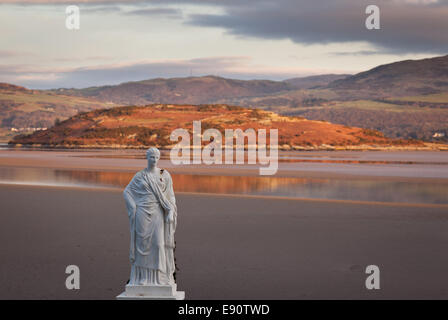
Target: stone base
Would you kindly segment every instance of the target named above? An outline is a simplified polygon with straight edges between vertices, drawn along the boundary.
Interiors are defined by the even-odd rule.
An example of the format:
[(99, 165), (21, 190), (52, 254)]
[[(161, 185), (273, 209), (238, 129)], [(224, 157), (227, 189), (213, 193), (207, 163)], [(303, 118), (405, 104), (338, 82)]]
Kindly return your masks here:
[(121, 300), (125, 299), (130, 300), (138, 299), (147, 300), (185, 300), (185, 291), (177, 291), (177, 284), (169, 285), (131, 285), (127, 284), (124, 292), (115, 298)]

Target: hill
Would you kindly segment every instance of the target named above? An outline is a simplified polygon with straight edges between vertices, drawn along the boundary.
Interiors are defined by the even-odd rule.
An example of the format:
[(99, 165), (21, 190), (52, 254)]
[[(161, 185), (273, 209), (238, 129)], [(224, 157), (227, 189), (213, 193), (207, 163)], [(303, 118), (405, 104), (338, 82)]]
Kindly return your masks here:
[(327, 87), (328, 85), (336, 80), (344, 79), (350, 76), (349, 74), (323, 74), (325, 75), (320, 75), (304, 77), (292, 78), (283, 81), (289, 84), (296, 89), (309, 89)]
[(128, 82), (113, 86), (94, 87), (83, 89), (61, 89), (53, 90), (55, 93), (67, 95), (86, 97), (92, 97), (101, 101), (110, 102), (125, 105), (143, 105), (153, 103), (188, 104), (203, 104), (216, 102), (218, 100), (242, 97), (266, 95), (282, 91), (295, 89), (294, 87), (285, 82), (265, 80), (240, 80), (230, 79), (214, 76), (204, 76), (200, 77), (172, 78), (167, 79), (161, 78), (132, 82)]
[(448, 92), (448, 55), (439, 57), (417, 60), (406, 60), (378, 66), (370, 70), (353, 75), (342, 75), (329, 74), (288, 79), (283, 81), (257, 80), (238, 80), (212, 76), (176, 78), (160, 78), (141, 81), (129, 82), (111, 86), (92, 87), (83, 89), (55, 89), (54, 93), (73, 96), (93, 98), (105, 102), (111, 102), (122, 105), (143, 105), (153, 103), (191, 104), (198, 104), (221, 103), (248, 106), (248, 100), (262, 98), (270, 99), (269, 106), (276, 106), (277, 102), (274, 98), (280, 95), (287, 100), (301, 101), (292, 99), (301, 91), (310, 91), (310, 95), (320, 99), (320, 91), (331, 91), (334, 96), (331, 100), (371, 100), (395, 97), (428, 95)]
[(74, 96), (94, 98), (102, 101), (125, 105), (143, 105), (153, 103), (186, 104), (236, 103), (241, 104), (242, 100), (261, 97), (269, 97), (276, 94), (294, 92), (300, 89), (320, 88), (325, 87), (334, 80), (345, 78), (350, 75), (327, 74), (314, 76), (293, 78), (282, 81), (260, 80), (240, 80), (211, 76), (176, 78), (160, 78), (141, 81), (128, 82), (113, 86), (92, 87), (83, 89), (56, 89), (51, 91), (55, 93)]
[(365, 94), (364, 98), (368, 97), (373, 97), (377, 98), (382, 97), (435, 94), (448, 91), (448, 55), (439, 57), (417, 60), (407, 60), (378, 66), (370, 70), (364, 72), (331, 82), (328, 87), (337, 90), (360, 90), (361, 94)]
[(279, 144), (282, 149), (334, 149), (380, 147), (407, 147), (422, 148), (426, 145), (419, 141), (394, 140), (385, 137), (380, 133), (376, 131), (338, 125), (320, 121), (312, 121), (299, 117), (285, 117), (271, 112), (225, 105), (176, 105), (155, 104), (146, 106), (117, 107), (110, 109), (102, 109), (79, 114), (72, 117), (45, 131), (39, 131), (29, 135), (16, 136), (9, 144), (32, 145), (43, 145), (73, 147), (86, 147), (145, 148), (152, 145), (168, 148), (176, 143), (169, 140), (170, 133), (177, 128), (185, 128), (192, 134), (192, 120), (201, 120), (202, 130), (213, 128), (218, 129), (224, 136), (224, 129), (243, 129), (251, 128), (255, 130), (262, 129), (278, 129), (279, 137)]
[(34, 90), (29, 90), (23, 87), (5, 83), (0, 83), (0, 141), (8, 141), (10, 138), (19, 133), (27, 133), (31, 132), (52, 126), (58, 119), (65, 119), (78, 113), (81, 112), (114, 105), (95, 100), (82, 97), (72, 97), (63, 95), (59, 95), (48, 91)]
[(327, 86), (319, 86), (271, 94), (267, 96), (236, 99), (232, 100), (233, 104), (270, 110), (286, 115), (295, 115), (302, 116), (308, 119), (323, 120), (335, 123), (378, 130), (392, 138), (418, 139), (430, 141), (448, 142), (448, 56), (417, 60), (407, 60), (379, 66), (370, 70), (330, 82)]
[(165, 79), (161, 78), (125, 83), (113, 86), (94, 87), (82, 89), (58, 89), (46, 91), (32, 90), (8, 84), (0, 84), (0, 140), (10, 138), (19, 132), (10, 130), (19, 128), (21, 133), (30, 132), (35, 129), (52, 125), (57, 118), (63, 120), (79, 112), (121, 105), (145, 105), (155, 103), (178, 104), (223, 104), (262, 109), (284, 115), (300, 116), (313, 120), (323, 120), (343, 125), (361, 127), (380, 131), (390, 138), (419, 139), (427, 141), (448, 141), (448, 56), (417, 60), (408, 60), (379, 66), (370, 70), (353, 75), (325, 75), (288, 79), (284, 81), (252, 80), (239, 80), (210, 76)]

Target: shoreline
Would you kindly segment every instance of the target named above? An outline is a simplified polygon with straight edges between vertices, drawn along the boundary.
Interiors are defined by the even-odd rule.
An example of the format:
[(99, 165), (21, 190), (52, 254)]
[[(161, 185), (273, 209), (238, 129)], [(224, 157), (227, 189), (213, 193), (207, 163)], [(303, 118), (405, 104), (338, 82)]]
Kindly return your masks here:
[[(308, 202), (336, 204), (344, 204), (359, 205), (376, 206), (399, 207), (404, 207), (437, 208), (444, 208), (448, 209), (448, 204), (428, 203), (391, 202), (358, 200), (335, 199), (321, 198), (303, 198), (299, 197), (277, 196), (245, 194), (193, 192), (181, 191), (176, 191), (175, 193), (182, 196), (213, 197), (217, 197), (235, 199), (251, 199), (287, 201), (302, 202)], [(35, 188), (40, 189), (45, 188), (51, 190), (58, 189), (63, 190), (90, 191), (105, 192), (122, 193), (125, 188), (100, 186), (52, 185), (54, 184), (39, 185), (27, 183), (6, 183), (0, 182), (0, 188), (1, 186), (19, 189), (24, 188)]]
[[(376, 145), (367, 145), (363, 144), (359, 145), (339, 146), (333, 146), (324, 144), (317, 146), (278, 146), (278, 151), (359, 151), (448, 151), (448, 144), (432, 142), (422, 142), (423, 146), (401, 145), (390, 145), (386, 146)], [(153, 146), (114, 145), (56, 145), (34, 144), (11, 143), (8, 141), (5, 146), (12, 149), (21, 148), (37, 149), (72, 150), (93, 150), (97, 149), (104, 150), (144, 150)], [(159, 150), (167, 151), (171, 150), (173, 146), (165, 146), (155, 145)], [(194, 147), (190, 147), (190, 151), (194, 150)], [(244, 150), (247, 151), (247, 147), (245, 146)]]

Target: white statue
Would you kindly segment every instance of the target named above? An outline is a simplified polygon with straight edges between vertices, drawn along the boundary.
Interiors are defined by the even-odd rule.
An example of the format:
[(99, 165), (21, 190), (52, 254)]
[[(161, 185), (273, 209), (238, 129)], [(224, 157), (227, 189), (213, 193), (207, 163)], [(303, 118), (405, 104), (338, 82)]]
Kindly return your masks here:
[(140, 297), (152, 298), (183, 299), (185, 293), (176, 291), (175, 275), (176, 267), (174, 253), (175, 246), (174, 235), (177, 223), (177, 210), (173, 188), (172, 179), (168, 171), (157, 167), (160, 156), (159, 150), (153, 147), (147, 150), (146, 156), (147, 160), (147, 167), (136, 174), (123, 192), (130, 223), (130, 256), (131, 268), (130, 279), (125, 292), (117, 298), (133, 298)]

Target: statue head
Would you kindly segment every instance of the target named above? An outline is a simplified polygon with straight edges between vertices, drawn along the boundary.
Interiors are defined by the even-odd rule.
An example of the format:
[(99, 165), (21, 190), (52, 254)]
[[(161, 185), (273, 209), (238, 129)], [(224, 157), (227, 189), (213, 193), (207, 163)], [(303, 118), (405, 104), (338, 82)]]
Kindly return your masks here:
[(148, 166), (156, 166), (158, 161), (160, 158), (160, 152), (157, 148), (153, 147), (152, 147), (148, 149), (146, 153), (146, 157), (148, 162)]

